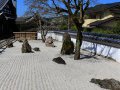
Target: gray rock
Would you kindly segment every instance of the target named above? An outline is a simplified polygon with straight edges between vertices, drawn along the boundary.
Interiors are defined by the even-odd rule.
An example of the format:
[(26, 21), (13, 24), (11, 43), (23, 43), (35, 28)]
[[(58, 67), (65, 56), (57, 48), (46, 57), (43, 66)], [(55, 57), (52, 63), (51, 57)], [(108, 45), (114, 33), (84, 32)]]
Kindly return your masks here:
[(22, 45), (22, 49), (21, 47), (22, 53), (31, 53), (32, 51), (32, 49), (27, 40), (28, 39), (25, 39)]
[(103, 79), (105, 80), (95, 79), (93, 77), (93, 80), (92, 78), (90, 82), (97, 84), (102, 88), (113, 90), (120, 90), (120, 82), (114, 79)]
[(39, 51), (41, 50), (37, 47), (33, 48), (34, 51)]
[(49, 47), (55, 47), (53, 42), (53, 38), (49, 36), (46, 40), (45, 43), (46, 46)]
[(63, 42), (61, 50), (61, 54), (64, 55), (69, 55), (74, 53), (74, 44), (71, 40), (71, 38), (69, 34), (68, 33), (64, 33), (63, 38)]
[(70, 41), (71, 41), (71, 39), (70, 34), (66, 32), (66, 33), (63, 34), (63, 41), (67, 40)]

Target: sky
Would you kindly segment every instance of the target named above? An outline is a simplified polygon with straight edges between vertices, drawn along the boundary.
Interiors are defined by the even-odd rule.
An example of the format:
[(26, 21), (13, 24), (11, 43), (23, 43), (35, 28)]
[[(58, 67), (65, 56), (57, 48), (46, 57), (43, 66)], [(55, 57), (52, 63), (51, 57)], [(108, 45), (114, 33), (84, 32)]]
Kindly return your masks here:
[[(17, 0), (17, 15), (18, 17), (23, 16), (26, 10), (27, 10), (27, 6), (24, 4), (24, 0)], [(103, 4), (116, 2), (120, 2), (120, 0), (99, 0), (99, 3)]]
[(27, 10), (27, 6), (24, 4), (24, 0), (17, 0), (17, 15), (18, 17), (23, 16), (26, 10)]

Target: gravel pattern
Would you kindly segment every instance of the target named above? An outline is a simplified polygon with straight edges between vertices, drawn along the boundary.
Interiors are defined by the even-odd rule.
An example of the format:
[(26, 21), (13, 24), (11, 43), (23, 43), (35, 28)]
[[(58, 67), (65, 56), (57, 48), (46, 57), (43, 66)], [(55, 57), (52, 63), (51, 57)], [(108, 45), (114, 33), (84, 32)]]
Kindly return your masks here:
[[(21, 53), (21, 49), (22, 43), (18, 42), (14, 42), (14, 47), (5, 49), (1, 54), (0, 52), (0, 90), (105, 90), (94, 84), (89, 82), (92, 78), (104, 79), (107, 78), (113, 78), (119, 81), (120, 81), (120, 64), (116, 62), (109, 60), (106, 59), (102, 57), (97, 56), (95, 57), (88, 57), (86, 56), (90, 54), (83, 51), (82, 52), (82, 56), (80, 57), (85, 57), (80, 60), (73, 60), (74, 55), (60, 55), (60, 51), (62, 44), (61, 42), (55, 42), (56, 47), (46, 47), (45, 44), (38, 40), (38, 41), (32, 40), (34, 41), (29, 41), (29, 44), (33, 47), (31, 48), (38, 47), (41, 49), (41, 52), (27, 53)], [(63, 65), (54, 63), (52, 60), (57, 57), (62, 57), (68, 65)]]

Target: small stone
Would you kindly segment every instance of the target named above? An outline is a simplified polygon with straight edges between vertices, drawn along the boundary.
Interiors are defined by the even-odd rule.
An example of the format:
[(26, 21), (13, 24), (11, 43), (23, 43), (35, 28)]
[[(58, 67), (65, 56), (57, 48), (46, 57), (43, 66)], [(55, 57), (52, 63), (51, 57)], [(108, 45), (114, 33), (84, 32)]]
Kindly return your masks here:
[(22, 40), (17, 40), (21, 43), (24, 41)]
[(66, 62), (60, 57), (56, 57), (58, 58), (54, 58), (53, 61), (59, 64), (65, 64), (66, 66)]
[(41, 50), (37, 47), (33, 48), (34, 51), (39, 51)]

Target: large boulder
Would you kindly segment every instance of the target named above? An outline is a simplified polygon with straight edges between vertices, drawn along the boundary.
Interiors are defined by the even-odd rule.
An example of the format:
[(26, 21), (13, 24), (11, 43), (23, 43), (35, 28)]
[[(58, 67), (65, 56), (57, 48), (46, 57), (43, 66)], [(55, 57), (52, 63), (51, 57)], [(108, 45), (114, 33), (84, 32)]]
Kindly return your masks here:
[(31, 53), (32, 51), (32, 49), (27, 40), (28, 39), (25, 39), (22, 45), (22, 49), (21, 47), (22, 53)]
[(53, 61), (59, 64), (66, 64), (66, 62), (60, 57), (56, 57), (58, 58), (54, 58)]
[(54, 45), (53, 38), (49, 36), (46, 40), (45, 43), (46, 46), (49, 47), (56, 47)]
[(102, 79), (104, 80), (97, 79), (93, 79), (95, 78), (91, 79), (90, 83), (91, 82), (97, 84), (102, 88), (103, 88), (111, 90), (120, 90), (120, 82), (114, 79)]
[(70, 41), (71, 41), (71, 39), (70, 34), (66, 32), (66, 33), (63, 34), (63, 41), (67, 40)]
[(61, 54), (64, 55), (68, 55), (73, 54), (74, 50), (74, 44), (71, 40), (71, 38), (69, 34), (68, 33), (64, 33), (63, 38), (63, 42), (61, 50)]

